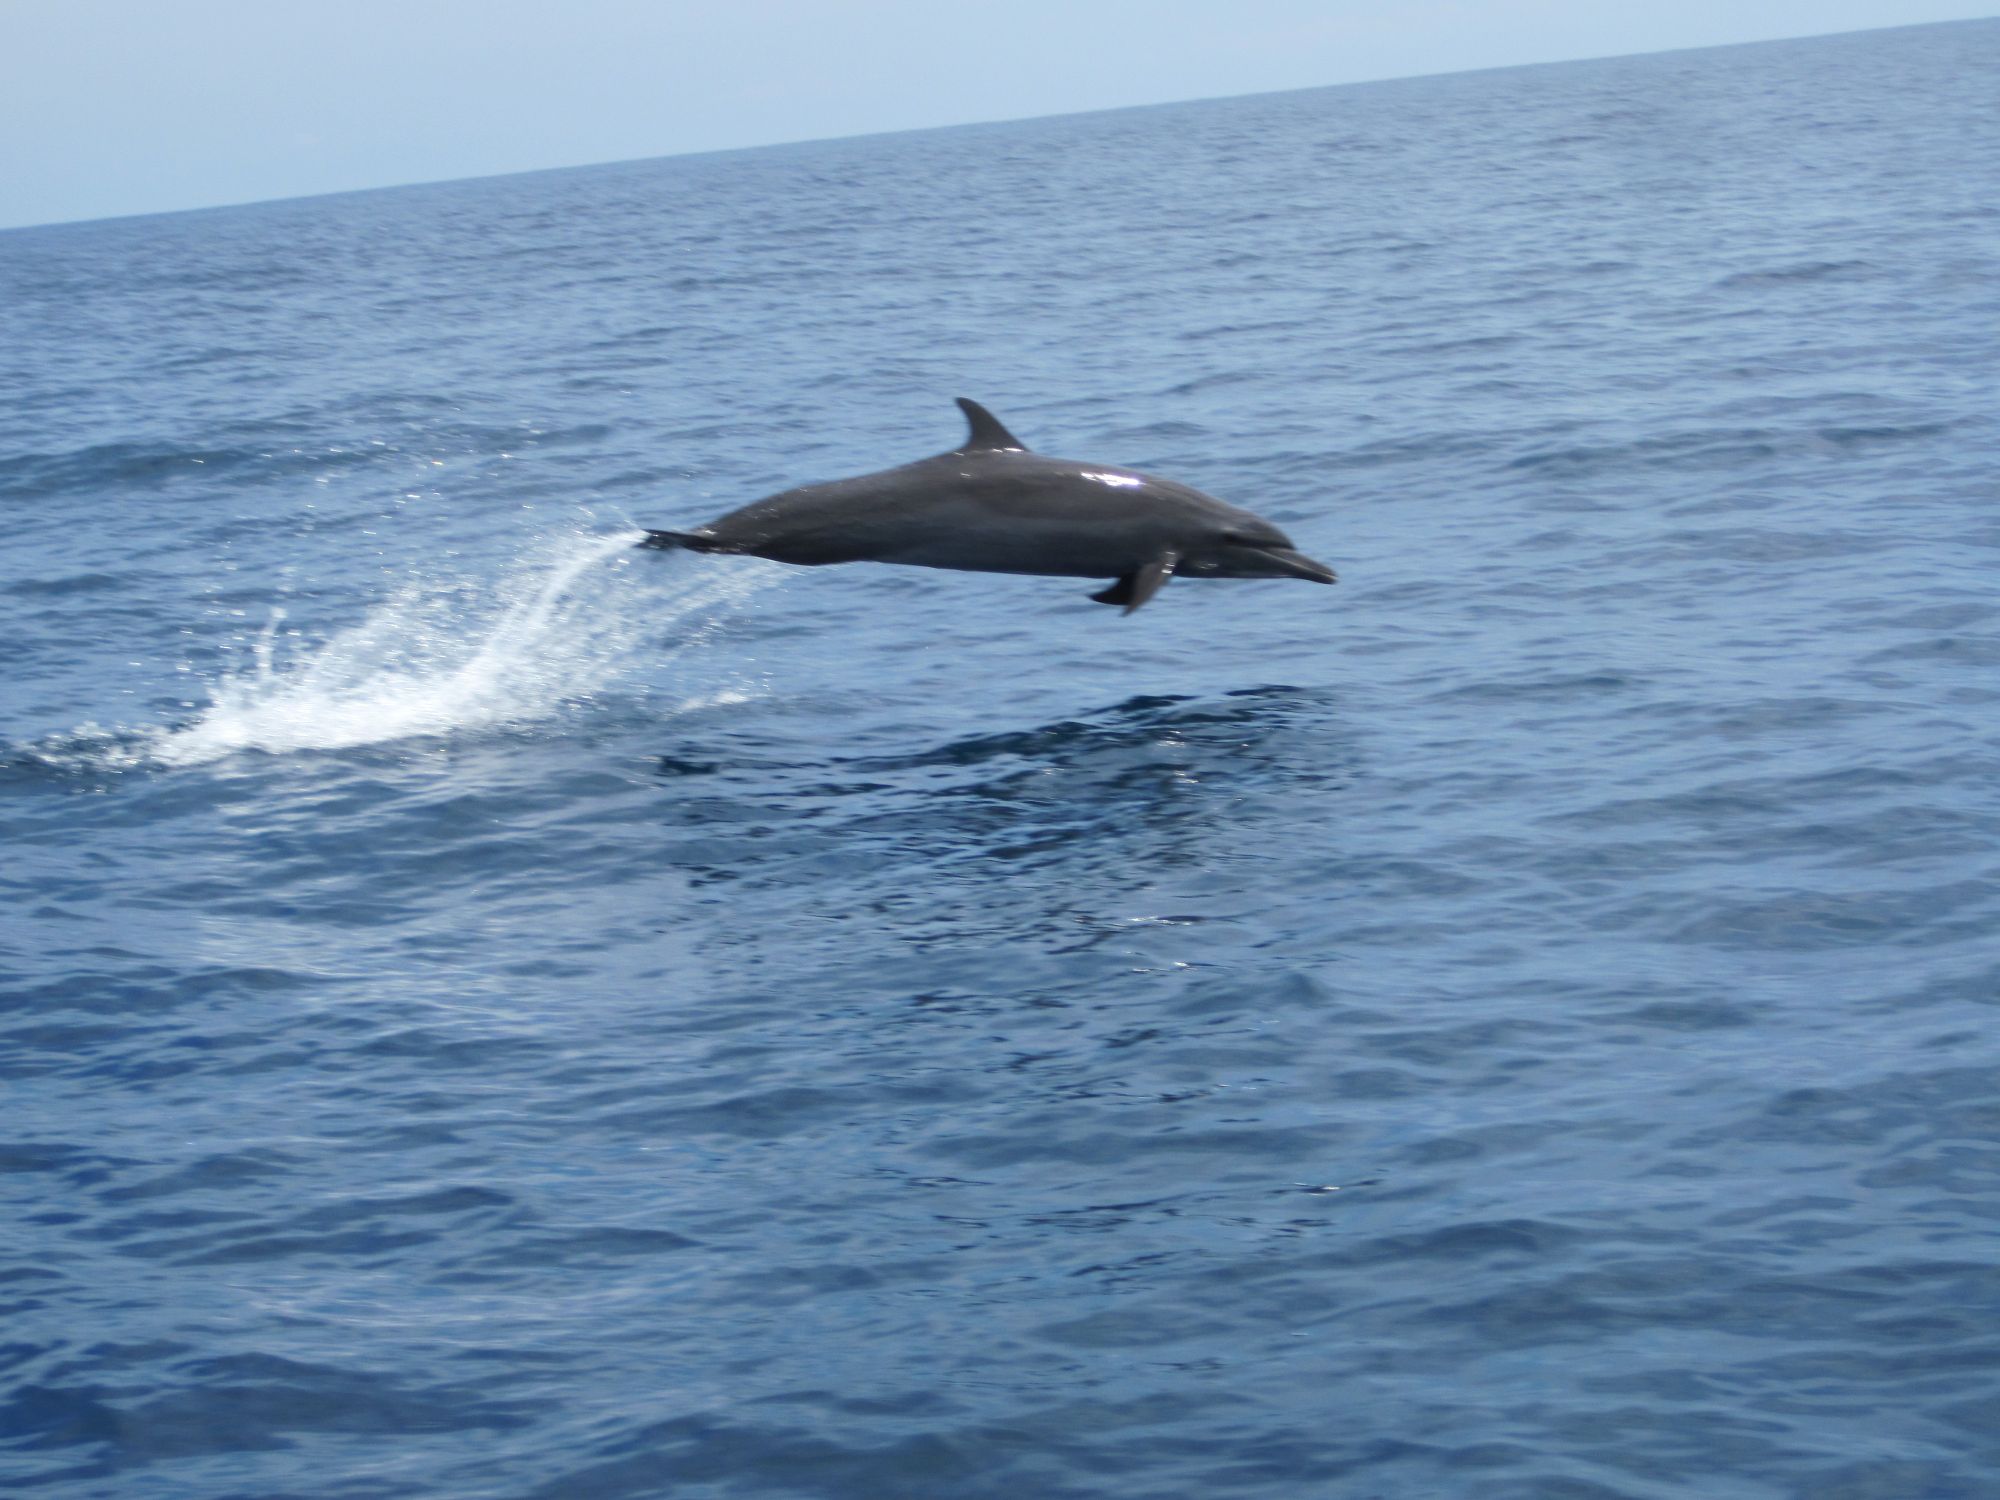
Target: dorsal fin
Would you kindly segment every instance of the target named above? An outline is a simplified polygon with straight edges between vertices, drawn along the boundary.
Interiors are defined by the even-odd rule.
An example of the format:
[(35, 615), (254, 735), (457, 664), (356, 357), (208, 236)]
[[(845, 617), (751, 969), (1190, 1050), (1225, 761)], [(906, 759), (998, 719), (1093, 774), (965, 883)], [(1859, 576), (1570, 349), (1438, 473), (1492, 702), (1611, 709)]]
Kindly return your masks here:
[(1026, 445), (1012, 435), (996, 417), (981, 405), (967, 398), (958, 397), (956, 403), (968, 419), (970, 430), (968, 439), (957, 452), (988, 451), (1027, 451)]

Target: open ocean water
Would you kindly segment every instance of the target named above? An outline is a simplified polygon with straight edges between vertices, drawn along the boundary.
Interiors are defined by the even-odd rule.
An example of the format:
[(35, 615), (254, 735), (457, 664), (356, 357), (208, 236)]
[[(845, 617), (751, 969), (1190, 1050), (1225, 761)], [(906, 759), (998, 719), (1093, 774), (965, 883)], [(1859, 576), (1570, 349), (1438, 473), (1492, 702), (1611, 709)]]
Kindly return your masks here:
[[(1106, 1497), (1975, 1500), (2000, 1479), (2000, 21), (794, 146), (0, 234), (0, 922), (0, 1493), (47, 1500)], [(769, 491), (955, 447), (964, 393), (1044, 451), (1153, 469), (1273, 517), (1342, 584), (1177, 581), (1131, 620), (1087, 601), (1088, 582), (634, 552), (635, 527), (692, 525)]]

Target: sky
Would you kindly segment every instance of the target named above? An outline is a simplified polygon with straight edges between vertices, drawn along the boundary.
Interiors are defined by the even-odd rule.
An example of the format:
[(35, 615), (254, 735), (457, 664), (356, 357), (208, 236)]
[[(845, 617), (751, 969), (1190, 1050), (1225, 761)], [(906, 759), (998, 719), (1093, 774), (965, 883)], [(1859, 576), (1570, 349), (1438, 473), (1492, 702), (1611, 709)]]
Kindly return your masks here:
[(1992, 16), (1997, 0), (1106, 0), (345, 0), (0, 0), (0, 229), (737, 147), (1475, 69)]

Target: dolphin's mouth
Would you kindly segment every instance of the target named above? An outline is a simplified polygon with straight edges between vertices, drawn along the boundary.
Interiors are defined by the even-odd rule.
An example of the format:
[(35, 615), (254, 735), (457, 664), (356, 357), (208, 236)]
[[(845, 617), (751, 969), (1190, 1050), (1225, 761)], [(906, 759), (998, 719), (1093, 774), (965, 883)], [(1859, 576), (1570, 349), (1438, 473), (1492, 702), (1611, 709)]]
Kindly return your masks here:
[(1274, 576), (1286, 576), (1324, 584), (1335, 584), (1338, 576), (1332, 568), (1289, 548), (1267, 547), (1257, 550), (1274, 565)]
[(1197, 555), (1184, 561), (1178, 571), (1190, 576), (1217, 578), (1295, 578), (1325, 584), (1337, 582), (1337, 576), (1332, 568), (1286, 546), (1239, 543), (1204, 555)]

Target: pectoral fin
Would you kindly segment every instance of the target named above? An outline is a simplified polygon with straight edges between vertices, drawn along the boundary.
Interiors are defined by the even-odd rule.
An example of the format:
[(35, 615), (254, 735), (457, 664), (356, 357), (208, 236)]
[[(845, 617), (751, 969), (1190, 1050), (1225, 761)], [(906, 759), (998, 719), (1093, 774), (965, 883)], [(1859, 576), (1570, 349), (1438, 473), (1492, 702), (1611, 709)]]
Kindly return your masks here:
[(1153, 597), (1172, 575), (1178, 561), (1178, 553), (1167, 552), (1149, 562), (1134, 572), (1124, 575), (1106, 589), (1090, 596), (1095, 602), (1124, 606), (1124, 614), (1129, 615)]

